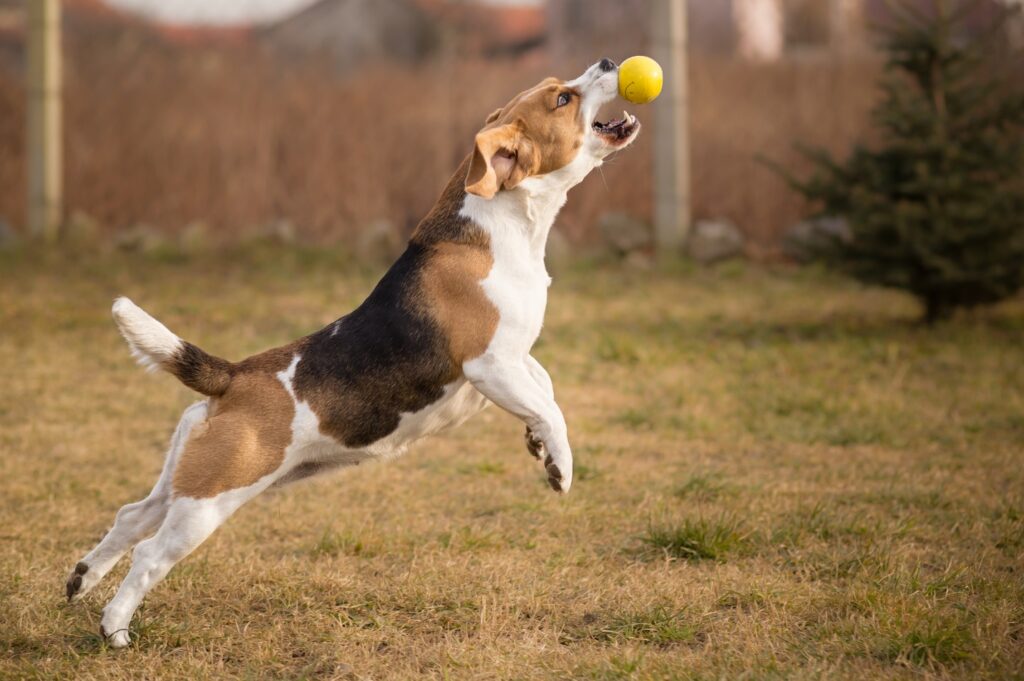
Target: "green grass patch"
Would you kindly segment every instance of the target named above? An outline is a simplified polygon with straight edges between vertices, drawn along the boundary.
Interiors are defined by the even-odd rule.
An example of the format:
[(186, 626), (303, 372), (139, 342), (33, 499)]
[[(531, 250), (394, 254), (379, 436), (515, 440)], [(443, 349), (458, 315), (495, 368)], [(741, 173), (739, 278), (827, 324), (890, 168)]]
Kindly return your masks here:
[(675, 609), (662, 604), (648, 609), (624, 613), (614, 617), (607, 623), (594, 631), (592, 636), (595, 640), (613, 642), (633, 642), (658, 646), (668, 646), (697, 641), (700, 634), (698, 623), (683, 610)]
[(348, 532), (337, 532), (329, 528), (324, 530), (317, 542), (311, 548), (310, 553), (314, 556), (320, 557), (324, 556), (333, 557), (341, 555), (355, 556), (369, 556), (374, 554), (374, 550), (368, 550), (363, 540)]
[(646, 531), (640, 538), (644, 545), (650, 549), (675, 558), (692, 561), (708, 560), (723, 561), (746, 545), (746, 537), (741, 530), (740, 524), (734, 517), (723, 515), (716, 518), (685, 519), (676, 523), (664, 521), (650, 524)]
[(724, 476), (719, 473), (699, 473), (692, 475), (676, 488), (673, 493), (677, 498), (690, 500), (705, 501), (712, 501), (724, 496), (735, 496), (737, 488), (723, 480)]
[(772, 602), (774, 595), (770, 592), (758, 589), (744, 590), (737, 590), (733, 589), (727, 591), (718, 597), (715, 602), (716, 606), (723, 609), (733, 609), (745, 611), (751, 611), (760, 609), (767, 606)]
[(486, 476), (495, 475), (502, 475), (506, 473), (506, 468), (502, 463), (486, 461), (481, 463), (462, 465), (458, 466), (456, 470), (460, 475), (482, 475)]
[(612, 419), (613, 423), (624, 426), (630, 430), (637, 431), (649, 431), (655, 428), (655, 419), (649, 410), (644, 409), (631, 408), (620, 412)]
[(925, 667), (951, 667), (969, 660), (974, 656), (977, 644), (974, 636), (963, 617), (939, 616), (914, 623), (905, 628), (895, 628), (884, 635), (878, 653), (882, 659), (896, 663)]

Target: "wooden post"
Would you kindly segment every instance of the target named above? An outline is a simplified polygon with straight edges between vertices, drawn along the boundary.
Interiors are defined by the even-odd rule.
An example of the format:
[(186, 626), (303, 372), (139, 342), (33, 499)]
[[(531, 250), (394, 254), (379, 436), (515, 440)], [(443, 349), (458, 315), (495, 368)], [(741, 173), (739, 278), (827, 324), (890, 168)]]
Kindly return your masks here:
[(27, 113), (28, 209), (27, 214), (29, 234), (50, 241), (56, 240), (62, 215), (61, 188), (62, 183), (61, 150), (61, 95), (60, 0), (28, 0), (28, 104)]
[(685, 242), (691, 223), (690, 206), (691, 196), (688, 91), (687, 28), (688, 29), (686, 0), (652, 0), (652, 29), (654, 58), (662, 64), (665, 77), (664, 87), (655, 121), (654, 140), (654, 205), (655, 242), (659, 257), (677, 254)]

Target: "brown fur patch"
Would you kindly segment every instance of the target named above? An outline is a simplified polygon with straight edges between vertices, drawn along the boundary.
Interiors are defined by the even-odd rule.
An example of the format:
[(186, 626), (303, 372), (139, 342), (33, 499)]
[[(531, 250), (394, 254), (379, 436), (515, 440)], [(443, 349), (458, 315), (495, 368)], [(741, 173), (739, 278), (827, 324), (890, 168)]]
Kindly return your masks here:
[[(208, 498), (230, 490), (249, 486), (278, 468), (283, 461), (285, 449), (291, 441), (291, 425), (295, 412), (293, 400), (283, 385), (274, 374), (262, 371), (235, 374), (224, 396), (211, 400), (210, 417), (194, 429), (174, 470), (173, 487), (175, 495), (194, 498)], [(277, 353), (276, 359), (282, 358), (284, 353)]]
[(435, 245), (423, 271), (421, 280), (426, 303), (431, 314), (440, 326), (447, 339), (453, 362), (456, 366), (483, 353), (491, 341), (499, 321), (499, 312), (485, 294), (480, 283), (489, 273), (494, 262), (489, 246), (471, 245), (442, 242)]
[(230, 384), (234, 366), (226, 360), (210, 355), (191, 343), (185, 342), (165, 366), (168, 371), (177, 377), (187, 386), (205, 395), (216, 396), (223, 394)]

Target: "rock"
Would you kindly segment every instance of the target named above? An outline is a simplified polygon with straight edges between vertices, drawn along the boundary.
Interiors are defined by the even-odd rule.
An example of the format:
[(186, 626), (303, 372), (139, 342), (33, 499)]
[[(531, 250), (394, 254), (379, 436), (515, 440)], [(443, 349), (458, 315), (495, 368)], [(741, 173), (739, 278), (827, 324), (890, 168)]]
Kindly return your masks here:
[(0, 247), (10, 247), (16, 244), (19, 239), (19, 235), (13, 228), (8, 221), (1, 217), (0, 218)]
[(355, 248), (357, 257), (373, 262), (389, 262), (402, 253), (407, 241), (393, 222), (385, 219), (370, 221), (358, 234)]
[(782, 252), (788, 258), (799, 263), (807, 263), (815, 260), (819, 251), (833, 241), (848, 242), (853, 238), (848, 222), (843, 218), (835, 217), (822, 217), (803, 221), (790, 228), (784, 235), (782, 241)]
[(162, 250), (166, 245), (166, 239), (151, 226), (143, 223), (138, 223), (118, 233), (114, 239), (114, 244), (118, 250), (150, 254)]
[(179, 237), (179, 242), (183, 251), (187, 253), (200, 253), (207, 250), (210, 245), (210, 231), (207, 224), (200, 220), (189, 222), (182, 231)]
[(634, 269), (643, 270), (649, 270), (653, 268), (655, 264), (655, 259), (653, 254), (645, 251), (635, 251), (630, 253), (625, 257), (624, 261), (626, 265)]
[(64, 235), (67, 240), (72, 243), (78, 245), (84, 245), (93, 244), (97, 242), (99, 238), (99, 223), (90, 215), (84, 211), (74, 210), (65, 225)]
[(280, 218), (271, 221), (262, 226), (258, 236), (266, 241), (283, 245), (291, 245), (296, 243), (297, 239), (296, 228), (291, 220), (284, 218)]
[(691, 231), (687, 244), (687, 251), (691, 258), (700, 263), (707, 264), (742, 255), (744, 248), (744, 238), (742, 233), (733, 223), (723, 220), (703, 220), (695, 223)]
[(598, 226), (605, 242), (618, 254), (624, 256), (635, 251), (648, 250), (653, 247), (653, 233), (651, 227), (642, 221), (624, 213), (612, 212), (604, 215), (599, 219)]

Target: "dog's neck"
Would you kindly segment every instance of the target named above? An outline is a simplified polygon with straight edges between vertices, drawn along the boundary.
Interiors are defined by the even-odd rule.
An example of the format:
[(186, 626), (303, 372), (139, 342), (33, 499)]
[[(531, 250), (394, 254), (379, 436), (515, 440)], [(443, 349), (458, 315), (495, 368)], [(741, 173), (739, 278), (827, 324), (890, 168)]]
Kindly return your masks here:
[(500, 192), (489, 200), (470, 194), (466, 195), (460, 214), (479, 226), (493, 238), (508, 239), (523, 239), (528, 244), (531, 256), (537, 259), (543, 259), (548, 236), (557, 213), (564, 203), (566, 196), (532, 195), (521, 186), (511, 190)]
[(475, 242), (474, 232), (481, 229), (489, 238), (504, 242), (509, 239), (525, 241), (533, 258), (543, 260), (549, 234), (559, 211), (566, 202), (568, 190), (580, 182), (593, 165), (585, 169), (582, 164), (573, 163), (563, 169), (541, 176), (528, 178), (514, 189), (500, 191), (490, 200), (465, 192), (464, 183), (471, 158), (467, 157), (450, 180), (438, 201), (414, 232), (412, 241), (423, 243), (442, 241)]
[(582, 181), (601, 161), (581, 152), (571, 163), (557, 170), (542, 175), (529, 177), (512, 190), (500, 191), (490, 200), (467, 194), (461, 214), (471, 219), (489, 232), (516, 237), (525, 238), (529, 245), (531, 256), (542, 261), (550, 231), (559, 212), (566, 202), (568, 191)]

